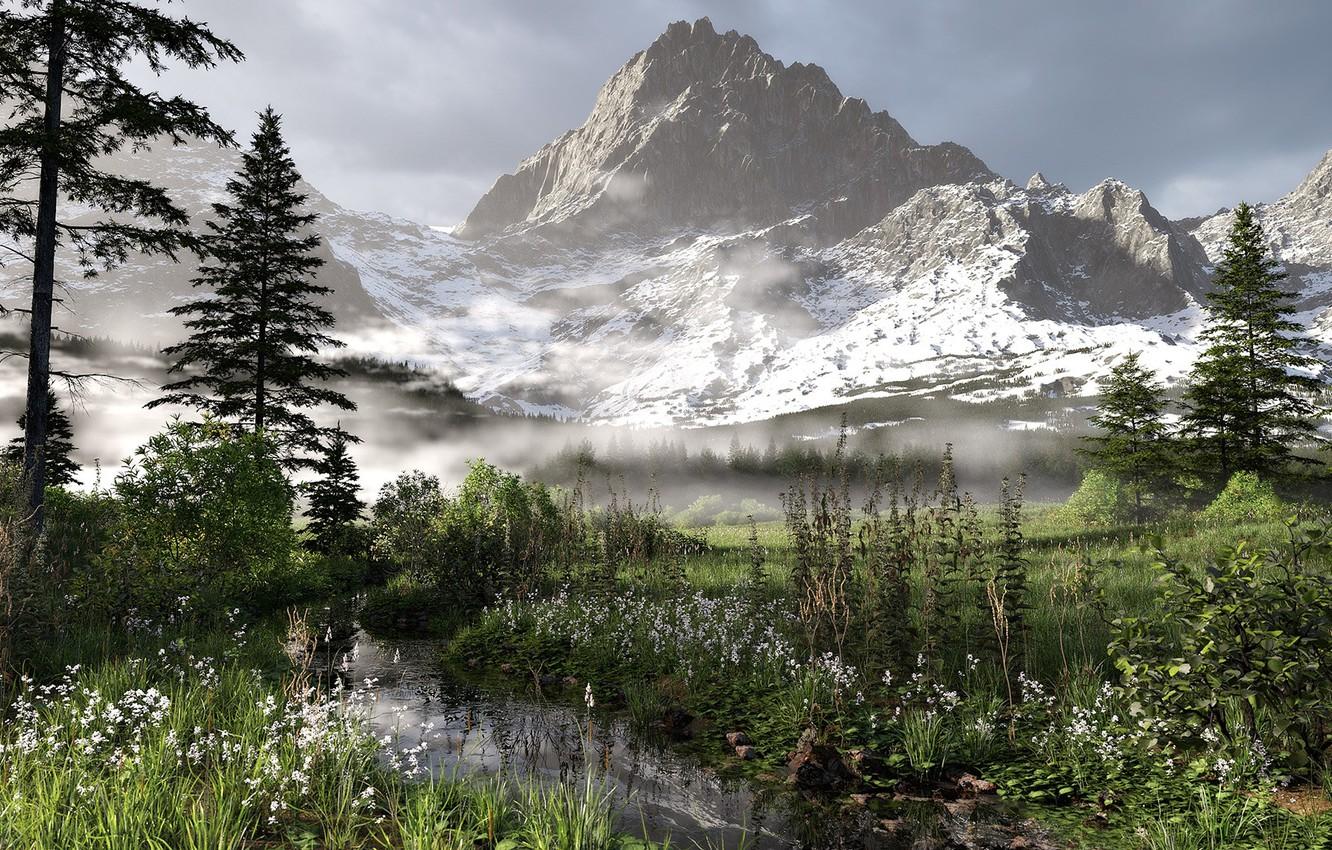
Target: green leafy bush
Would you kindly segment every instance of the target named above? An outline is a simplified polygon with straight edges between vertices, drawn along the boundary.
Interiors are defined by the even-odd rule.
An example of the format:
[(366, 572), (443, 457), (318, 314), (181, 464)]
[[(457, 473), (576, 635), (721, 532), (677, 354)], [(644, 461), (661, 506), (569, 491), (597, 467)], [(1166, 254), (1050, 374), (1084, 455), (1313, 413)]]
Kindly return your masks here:
[(723, 506), (721, 496), (713, 494), (699, 497), (687, 507), (676, 513), (672, 520), (678, 525), (686, 528), (711, 526), (723, 511)]
[(1234, 474), (1219, 495), (1200, 513), (1203, 521), (1220, 525), (1234, 525), (1281, 520), (1289, 512), (1277, 496), (1271, 484), (1262, 480), (1254, 473), (1241, 471)]
[(417, 470), (402, 474), (382, 487), (373, 507), (374, 518), (370, 530), (372, 556), (391, 573), (404, 572), (417, 577), (430, 573), (437, 555), (433, 547), (432, 525), (447, 503), (438, 479)]
[(1224, 781), (1242, 769), (1254, 775), (1271, 769), (1308, 777), (1323, 769), (1332, 740), (1332, 680), (1327, 677), (1327, 664), (1332, 655), (1332, 578), (1305, 565), (1304, 556), (1314, 550), (1326, 557), (1332, 536), (1326, 529), (1298, 532), (1290, 553), (1263, 555), (1238, 548), (1201, 571), (1162, 556), (1160, 589), (1151, 616), (1118, 618), (1111, 647), (1135, 720), (1186, 755), (1204, 759), (1204, 768)]
[(745, 525), (749, 523), (751, 517), (756, 522), (769, 522), (782, 520), (783, 516), (782, 511), (751, 498), (742, 499), (737, 508), (720, 512), (714, 519), (714, 525), (730, 526)]
[(374, 507), (373, 550), (377, 558), (423, 582), (447, 588), (454, 599), (466, 605), (483, 604), (501, 593), (531, 586), (550, 557), (560, 529), (560, 513), (547, 488), (477, 460), (454, 497), (445, 497), (436, 478), (417, 472), (405, 474), (384, 487)]
[(1061, 510), (1065, 518), (1080, 525), (1089, 526), (1114, 526), (1128, 521), (1132, 515), (1132, 503), (1129, 495), (1118, 479), (1100, 469), (1092, 469), (1086, 472), (1079, 487), (1069, 498)]
[(191, 596), (215, 601), (272, 600), (272, 589), (293, 582), (299, 549), (297, 536), (292, 526), (293, 493), (270, 442), (214, 421), (195, 423), (175, 420), (136, 451), (114, 482), (114, 491), (120, 503), (120, 522), (101, 558), (106, 580), (113, 584), (120, 605), (151, 613), (174, 610), (178, 597)]

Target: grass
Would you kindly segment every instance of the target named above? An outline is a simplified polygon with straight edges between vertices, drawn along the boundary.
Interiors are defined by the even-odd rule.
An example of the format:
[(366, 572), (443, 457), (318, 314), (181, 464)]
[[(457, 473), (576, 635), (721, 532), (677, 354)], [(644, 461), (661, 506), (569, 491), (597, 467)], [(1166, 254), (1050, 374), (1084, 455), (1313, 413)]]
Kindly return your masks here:
[[(609, 800), (590, 777), (586, 786), (547, 788), (495, 779), (424, 778), (420, 748), (402, 750), (374, 739), (362, 717), (369, 692), (319, 692), (296, 670), (274, 678), (255, 669), (280, 667), (278, 631), (266, 628), (240, 637), (205, 634), (168, 641), (139, 635), (134, 653), (71, 668), (43, 684), (28, 679), (6, 708), (0, 734), (0, 847), (33, 850), (209, 850), (269, 847), (372, 848), (413, 850), (500, 847), (564, 850), (615, 848), (635, 843), (615, 834)], [(98, 636), (87, 635), (77, 644), (106, 647)]]
[[(945, 646), (941, 668), (897, 669), (880, 681), (869, 641), (853, 627), (847, 641), (865, 640), (853, 663), (834, 653), (806, 656), (796, 614), (789, 539), (783, 523), (758, 524), (758, 545), (764, 550), (767, 585), (756, 594), (746, 583), (752, 561), (748, 526), (713, 526), (690, 530), (706, 536), (710, 549), (687, 562), (687, 590), (648, 580), (655, 568), (651, 564), (624, 571), (614, 591), (572, 593), (562, 589), (488, 610), (456, 636), (448, 651), (458, 660), (503, 661), (590, 681), (600, 691), (623, 694), (623, 706), (638, 726), (675, 707), (702, 717), (720, 758), (722, 732), (739, 727), (755, 739), (760, 754), (754, 771), (780, 770), (796, 739), (808, 728), (839, 747), (877, 752), (883, 766), (862, 779), (871, 792), (913, 782), (935, 783), (948, 770), (973, 770), (998, 783), (1001, 792), (1024, 800), (1081, 846), (1134, 848), (1255, 847), (1297, 850), (1332, 835), (1332, 817), (1293, 815), (1242, 789), (1268, 784), (1251, 768), (1242, 778), (1217, 774), (1202, 752), (1171, 766), (1150, 733), (1126, 721), (1134, 710), (1113, 686), (1107, 650), (1114, 616), (1151, 616), (1155, 602), (1156, 544), (1181, 561), (1205, 565), (1243, 540), (1260, 550), (1288, 543), (1289, 531), (1282, 522), (1225, 527), (1182, 516), (1146, 529), (1128, 527), (1078, 528), (1054, 505), (1035, 505), (1024, 511), (1030, 636), (1024, 645), (1011, 709), (1002, 668), (990, 660), (983, 617), (962, 618), (967, 644)], [(1090, 810), (1111, 827), (1089, 835), (1082, 824)], [(991, 530), (998, 524), (995, 510), (981, 510), (982, 523)], [(919, 605), (921, 576), (916, 571), (912, 591)]]

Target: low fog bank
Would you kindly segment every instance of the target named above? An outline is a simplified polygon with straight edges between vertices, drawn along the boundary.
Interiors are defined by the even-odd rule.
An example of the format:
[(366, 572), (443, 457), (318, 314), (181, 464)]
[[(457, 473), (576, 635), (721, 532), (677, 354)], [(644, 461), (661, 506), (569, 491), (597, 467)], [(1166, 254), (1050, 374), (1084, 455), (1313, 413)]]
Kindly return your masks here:
[[(591, 503), (604, 503), (612, 490), (641, 504), (654, 490), (663, 506), (674, 513), (704, 499), (712, 510), (779, 509), (781, 492), (804, 472), (826, 468), (836, 443), (841, 415), (847, 415), (848, 454), (858, 495), (867, 487), (875, 458), (881, 454), (900, 458), (907, 487), (919, 468), (925, 492), (932, 491), (943, 446), (952, 443), (960, 486), (982, 502), (996, 502), (1002, 478), (1026, 474), (1029, 501), (1061, 500), (1076, 487), (1078, 472), (1076, 449), (1087, 411), (1058, 398), (980, 405), (934, 399), (881, 399), (733, 427), (635, 429), (496, 415), (469, 401), (444, 381), (406, 366), (357, 361), (347, 364), (352, 373), (341, 387), (358, 405), (357, 411), (320, 413), (321, 425), (337, 421), (364, 441), (353, 448), (367, 500), (399, 473), (417, 468), (452, 486), (463, 480), (470, 460), (482, 459), (558, 486), (572, 487), (581, 473)], [(108, 487), (127, 457), (174, 414), (188, 415), (190, 411), (143, 407), (166, 378), (165, 364), (153, 350), (117, 344), (60, 342), (54, 356), (56, 368), (67, 372), (117, 374), (127, 379), (86, 381), (73, 397), (59, 382), (55, 388), (73, 423), (82, 487), (100, 485)], [(0, 441), (16, 436), (25, 393), (26, 361), (13, 357), (0, 365)], [(3, 347), (14, 348), (17, 340), (10, 336)]]

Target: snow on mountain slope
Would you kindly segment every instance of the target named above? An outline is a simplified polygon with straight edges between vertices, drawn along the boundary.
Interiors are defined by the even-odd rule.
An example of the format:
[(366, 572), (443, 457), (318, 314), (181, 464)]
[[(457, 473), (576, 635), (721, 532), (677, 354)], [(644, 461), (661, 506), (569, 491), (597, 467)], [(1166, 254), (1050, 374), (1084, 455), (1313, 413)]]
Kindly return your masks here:
[[(1312, 334), (1326, 345), (1332, 345), (1332, 151), (1329, 151), (1295, 190), (1273, 203), (1255, 205), (1256, 217), (1262, 225), (1273, 255), (1286, 268), (1289, 290), (1296, 294), (1300, 320), (1310, 328)], [(1231, 211), (1222, 211), (1196, 224), (1193, 233), (1206, 250), (1210, 263), (1220, 261), (1232, 219)]]
[[(1077, 194), (1036, 174), (1023, 188), (997, 177), (960, 145), (918, 145), (892, 117), (842, 95), (817, 65), (784, 65), (735, 32), (720, 34), (705, 20), (674, 24), (604, 86), (587, 120), (501, 177), (460, 227), (449, 231), (340, 207), (311, 188), (339, 333), (357, 351), (435, 366), (476, 399), (500, 409), (637, 424), (738, 422), (882, 395), (950, 396), (966, 399), (1090, 393), (1118, 359), (1135, 350), (1168, 381), (1183, 377), (1195, 358), (1210, 270), (1229, 222), (1226, 214), (1186, 225), (1167, 221), (1141, 192), (1112, 179)], [(1332, 164), (1331, 153), (1294, 193), (1258, 211), (1302, 298), (1303, 318), (1324, 342), (1332, 342)], [(134, 262), (114, 273), (72, 285), (69, 322), (83, 330), (166, 342), (181, 332), (166, 310), (189, 295), (190, 267)], [(192, 146), (123, 160), (123, 170), (159, 179), (201, 222), (236, 162), (232, 152)]]

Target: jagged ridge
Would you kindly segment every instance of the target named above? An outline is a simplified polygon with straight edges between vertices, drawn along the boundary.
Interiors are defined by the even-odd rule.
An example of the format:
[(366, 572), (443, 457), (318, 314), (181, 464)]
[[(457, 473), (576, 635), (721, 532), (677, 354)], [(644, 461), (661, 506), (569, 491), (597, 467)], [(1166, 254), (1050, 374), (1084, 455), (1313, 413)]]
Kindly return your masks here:
[(587, 121), (523, 162), (515, 172), (501, 177), (476, 206), (458, 233), (471, 238), (538, 226), (585, 236), (615, 230), (657, 230), (670, 227), (719, 227), (733, 230), (773, 224), (804, 212), (814, 233), (831, 238), (848, 235), (871, 223), (923, 186), (994, 177), (987, 167), (966, 149), (952, 143), (921, 147), (887, 112), (873, 112), (863, 100), (844, 97), (820, 66), (797, 63), (787, 66), (760, 50), (753, 38), (731, 31), (719, 35), (706, 17), (694, 23), (673, 23), (653, 45), (635, 56), (605, 84)]

